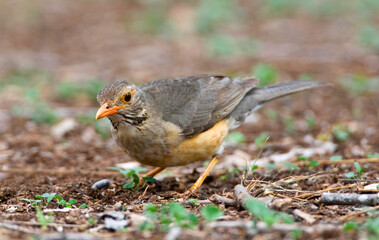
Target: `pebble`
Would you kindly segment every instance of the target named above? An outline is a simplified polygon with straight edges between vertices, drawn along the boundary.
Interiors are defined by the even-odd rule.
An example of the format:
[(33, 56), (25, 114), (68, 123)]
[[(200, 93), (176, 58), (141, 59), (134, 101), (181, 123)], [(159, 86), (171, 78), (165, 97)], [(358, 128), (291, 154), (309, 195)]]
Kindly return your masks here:
[(62, 138), (67, 134), (70, 132), (74, 131), (78, 126), (78, 122), (75, 119), (71, 118), (66, 118), (52, 127), (51, 130), (51, 134), (52, 134), (54, 138), (58, 139)]
[(93, 189), (97, 190), (105, 188), (108, 188), (110, 185), (110, 181), (107, 179), (103, 179), (101, 180), (96, 182), (90, 187)]

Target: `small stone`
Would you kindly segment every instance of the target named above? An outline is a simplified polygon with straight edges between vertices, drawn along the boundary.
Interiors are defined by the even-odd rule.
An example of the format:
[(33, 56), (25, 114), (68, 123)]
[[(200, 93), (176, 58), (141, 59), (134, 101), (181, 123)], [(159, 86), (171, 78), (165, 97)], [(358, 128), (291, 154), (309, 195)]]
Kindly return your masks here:
[(67, 118), (58, 123), (51, 128), (51, 134), (52, 134), (54, 138), (58, 139), (62, 138), (67, 134), (70, 132), (74, 131), (78, 126), (78, 124), (76, 120), (72, 118)]
[(115, 231), (119, 231), (123, 229), (129, 225), (130, 223), (130, 221), (128, 220), (116, 220), (112, 218), (108, 217), (106, 217), (104, 221), (105, 227), (107, 229), (113, 230)]
[(113, 209), (118, 210), (122, 210), (123, 203), (122, 202), (122, 201), (117, 202), (115, 205), (114, 203)]
[(110, 185), (110, 181), (107, 179), (102, 179), (102, 180), (95, 182), (91, 187), (92, 189), (99, 190), (104, 188), (108, 188)]
[(111, 218), (117, 220), (121, 220), (125, 219), (125, 214), (119, 211), (108, 211), (106, 212), (105, 212), (97, 214), (97, 215), (100, 219)]

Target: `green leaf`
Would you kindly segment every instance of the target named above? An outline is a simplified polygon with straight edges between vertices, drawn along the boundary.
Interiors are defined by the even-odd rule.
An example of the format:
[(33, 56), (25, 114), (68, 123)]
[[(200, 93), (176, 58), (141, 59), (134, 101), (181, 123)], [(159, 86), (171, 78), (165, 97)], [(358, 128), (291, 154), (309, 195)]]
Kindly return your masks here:
[(188, 202), (189, 203), (192, 205), (199, 205), (199, 204), (197, 199), (189, 199)]
[(81, 209), (87, 208), (87, 205), (86, 204), (82, 204), (78, 207)]
[(143, 223), (138, 226), (139, 230), (142, 231), (149, 231), (154, 230), (155, 226), (154, 224), (148, 221), (144, 221)]
[(273, 163), (268, 163), (267, 165), (266, 163), (266, 168), (269, 169), (273, 169), (277, 168), (277, 165)]
[(374, 158), (379, 158), (379, 153), (377, 152), (373, 153), (375, 154), (367, 154), (367, 158), (371, 158), (369, 159)]
[(121, 187), (125, 189), (130, 189), (134, 187), (134, 183), (132, 182), (128, 182)]
[(258, 87), (259, 86), (264, 86), (268, 85), (273, 84), (276, 82), (278, 75), (278, 74), (275, 68), (269, 65), (265, 64), (258, 64), (254, 66), (253, 70), (253, 74), (256, 78), (260, 80)]
[(50, 193), (48, 196), (46, 201), (48, 202), (46, 203), (50, 203), (53, 198), (55, 197), (56, 193)]
[(344, 232), (345, 231), (348, 231), (357, 229), (357, 228), (359, 225), (359, 223), (355, 221), (348, 221), (350, 222), (346, 222), (343, 227)]
[(336, 155), (329, 158), (331, 159), (329, 160), (334, 161), (338, 161), (342, 160), (342, 156)]
[(309, 166), (313, 167), (316, 166), (320, 165), (319, 161), (315, 160), (311, 160), (309, 163)]
[(40, 197), (45, 198), (49, 197), (50, 194), (49, 193), (45, 193), (43, 194), (41, 194), (43, 195)]
[(53, 197), (58, 200), (58, 202), (62, 201), (64, 199), (59, 195), (58, 194)]
[(76, 204), (77, 202), (77, 200), (73, 199), (69, 199), (68, 203), (72, 205), (72, 204)]
[(344, 175), (348, 178), (355, 178), (356, 174), (353, 172), (349, 172)]
[(282, 213), (278, 213), (275, 211), (268, 208), (267, 208), (266, 204), (258, 200), (254, 199), (248, 199), (245, 205), (245, 208), (257, 218), (260, 219), (270, 226), (275, 223), (279, 221), (282, 221), (286, 223), (293, 223), (294, 221), (292, 217), (286, 214)]
[(310, 156), (301, 155), (303, 156), (298, 156), (298, 158), (296, 159), (303, 161), (307, 160), (309, 157)]
[(65, 200), (61, 200), (57, 203), (60, 205), (65, 206), (63, 207), (68, 207), (68, 205), (66, 201)]
[(297, 170), (300, 168), (295, 164), (287, 162), (285, 162), (284, 165), (286, 168), (293, 170)]
[(135, 187), (138, 191), (139, 187), (139, 184), (140, 180), (137, 174), (134, 173), (131, 175), (132, 177), (134, 185), (135, 183)]
[(261, 133), (258, 137), (255, 138), (255, 143), (258, 148), (263, 148), (264, 145), (269, 137), (269, 134), (264, 132), (265, 133)]
[(205, 220), (209, 222), (211, 221), (215, 221), (224, 215), (224, 212), (217, 207), (213, 205), (207, 205), (209, 206), (202, 207), (201, 210), (201, 214)]
[(245, 136), (240, 132), (236, 131), (233, 132), (227, 135), (226, 139), (224, 139), (228, 142), (235, 144), (241, 144), (246, 142)]
[(135, 174), (137, 174), (141, 172), (145, 172), (148, 170), (145, 168), (140, 167), (137, 167), (130, 169), (133, 170)]

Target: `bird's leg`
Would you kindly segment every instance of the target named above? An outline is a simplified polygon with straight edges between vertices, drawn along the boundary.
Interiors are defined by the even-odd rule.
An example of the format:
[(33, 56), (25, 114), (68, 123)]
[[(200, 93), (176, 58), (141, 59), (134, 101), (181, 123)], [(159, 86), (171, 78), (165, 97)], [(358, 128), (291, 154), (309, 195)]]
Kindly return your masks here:
[[(149, 172), (145, 175), (142, 177), (148, 177), (157, 175), (159, 173), (165, 169), (167, 168), (165, 167), (160, 167), (156, 168), (153, 170)], [(141, 187), (145, 182), (146, 181), (142, 178), (141, 177), (139, 184)]]
[(217, 163), (219, 160), (218, 156), (214, 155), (216, 156), (213, 156), (208, 165), (204, 171), (197, 180), (191, 187), (191, 188), (184, 193), (185, 195), (189, 195), (196, 192), (200, 187), (205, 179), (208, 175), (212, 169)]

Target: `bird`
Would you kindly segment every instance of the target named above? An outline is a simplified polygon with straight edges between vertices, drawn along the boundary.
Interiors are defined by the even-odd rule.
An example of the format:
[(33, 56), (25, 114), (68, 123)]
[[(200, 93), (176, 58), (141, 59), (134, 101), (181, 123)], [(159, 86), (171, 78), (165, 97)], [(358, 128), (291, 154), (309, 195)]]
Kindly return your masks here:
[(96, 95), (100, 106), (96, 114), (96, 120), (106, 117), (110, 120), (112, 137), (119, 146), (131, 157), (141, 163), (156, 167), (155, 169), (145, 175), (145, 177), (154, 176), (168, 167), (181, 166), (200, 161), (209, 161), (208, 165), (198, 179), (184, 194), (194, 194), (200, 187), (207, 176), (220, 159), (224, 148), (224, 141), (229, 132), (242, 124), (246, 117), (270, 101), (291, 94), (305, 90), (324, 86), (324, 82), (314, 81), (289, 81), (261, 87), (257, 87), (259, 80), (254, 77), (240, 78), (214, 74), (202, 74), (170, 79), (156, 80), (138, 86), (126, 80), (120, 80), (113, 82), (106, 86)]

